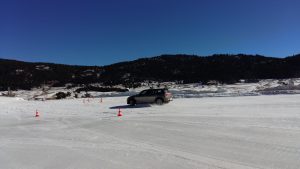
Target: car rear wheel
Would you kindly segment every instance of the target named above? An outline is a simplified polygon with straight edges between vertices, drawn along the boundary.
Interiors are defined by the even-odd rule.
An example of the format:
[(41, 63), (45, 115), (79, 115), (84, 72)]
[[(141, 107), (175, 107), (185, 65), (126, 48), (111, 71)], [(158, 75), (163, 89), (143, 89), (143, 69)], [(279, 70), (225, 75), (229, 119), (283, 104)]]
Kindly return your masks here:
[(159, 98), (160, 99), (156, 99), (156, 101), (155, 101), (157, 105), (162, 105), (163, 104), (163, 100)]

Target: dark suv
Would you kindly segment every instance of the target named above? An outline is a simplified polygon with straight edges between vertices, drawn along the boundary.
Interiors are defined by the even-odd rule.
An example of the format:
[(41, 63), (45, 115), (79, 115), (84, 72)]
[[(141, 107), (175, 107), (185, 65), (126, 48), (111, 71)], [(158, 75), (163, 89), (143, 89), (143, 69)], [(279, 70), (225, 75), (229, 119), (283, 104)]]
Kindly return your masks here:
[(136, 104), (145, 103), (155, 103), (159, 105), (161, 105), (164, 103), (166, 103), (172, 100), (172, 94), (166, 89), (147, 89), (149, 90), (144, 90), (139, 93), (139, 94), (132, 96), (128, 97), (127, 100), (127, 104), (132, 105), (132, 106)]

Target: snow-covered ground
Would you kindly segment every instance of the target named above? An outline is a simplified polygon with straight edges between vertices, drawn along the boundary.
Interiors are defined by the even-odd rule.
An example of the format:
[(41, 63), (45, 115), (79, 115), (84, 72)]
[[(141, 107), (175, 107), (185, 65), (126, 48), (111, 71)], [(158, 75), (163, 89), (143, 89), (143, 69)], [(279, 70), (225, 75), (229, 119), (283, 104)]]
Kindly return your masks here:
[[(162, 106), (150, 105), (142, 105), (132, 108), (124, 105), (126, 97), (106, 97), (101, 104), (99, 99), (73, 99), (44, 101), (29, 101), (17, 98), (0, 97), (0, 169), (75, 169), (79, 168), (90, 169), (96, 168), (111, 169), (218, 169), (299, 169), (300, 163), (300, 95), (265, 95), (263, 96), (230, 97), (180, 98), (175, 99), (170, 103)], [(118, 108), (122, 109), (123, 117), (117, 117)], [(41, 113), (39, 118), (34, 117), (36, 108)]]

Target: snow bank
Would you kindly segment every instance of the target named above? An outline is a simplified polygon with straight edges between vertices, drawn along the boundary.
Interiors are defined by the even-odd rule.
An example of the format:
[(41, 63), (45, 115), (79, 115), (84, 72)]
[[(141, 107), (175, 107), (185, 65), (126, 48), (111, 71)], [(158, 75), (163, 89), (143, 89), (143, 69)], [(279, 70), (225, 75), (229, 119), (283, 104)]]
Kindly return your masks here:
[[(145, 83), (142, 87), (131, 89), (127, 92), (95, 92), (89, 91), (88, 94), (92, 97), (96, 98), (105, 97), (113, 97), (128, 96), (136, 94), (145, 89), (149, 89), (151, 87), (159, 86), (163, 87), (165, 86), (169, 88), (175, 98), (191, 98), (214, 97), (222, 97), (245, 96), (267, 95), (280, 94), (300, 94), (300, 79), (287, 79), (279, 80), (270, 79), (266, 80), (262, 80), (257, 83), (238, 83), (229, 85), (225, 84), (207, 85), (197, 84), (199, 83), (191, 84), (177, 84), (173, 82), (167, 82), (159, 84), (153, 85), (156, 83), (150, 85)], [(71, 92), (70, 100), (76, 96), (80, 98), (85, 97), (85, 92), (76, 93), (75, 91), (78, 87), (73, 88), (63, 87), (52, 87), (45, 90), (42, 88), (37, 88), (30, 91), (15, 91), (14, 94), (18, 97), (29, 100), (48, 100), (55, 99), (55, 94), (59, 92)], [(119, 88), (123, 88), (125, 87), (119, 86), (115, 86)]]

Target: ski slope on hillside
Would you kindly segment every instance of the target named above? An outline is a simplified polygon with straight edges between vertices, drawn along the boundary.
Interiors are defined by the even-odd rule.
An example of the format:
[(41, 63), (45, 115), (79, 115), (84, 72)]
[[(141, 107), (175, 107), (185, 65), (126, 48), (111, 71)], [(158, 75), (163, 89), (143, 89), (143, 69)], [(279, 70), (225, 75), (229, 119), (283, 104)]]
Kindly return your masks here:
[[(106, 97), (101, 104), (99, 99), (76, 99), (45, 101), (31, 101), (15, 98), (0, 97), (0, 168), (11, 169), (48, 169), (52, 168), (61, 169), (71, 168), (106, 169), (151, 169), (155, 168), (172, 169), (299, 169), (300, 163), (300, 95), (273, 95), (269, 96), (227, 97), (192, 98), (175, 99), (170, 103), (162, 106), (150, 105), (141, 105), (133, 108), (125, 105), (126, 97)], [(116, 117), (119, 107), (123, 113), (123, 117)], [(36, 108), (39, 112), (41, 117), (34, 117)]]

